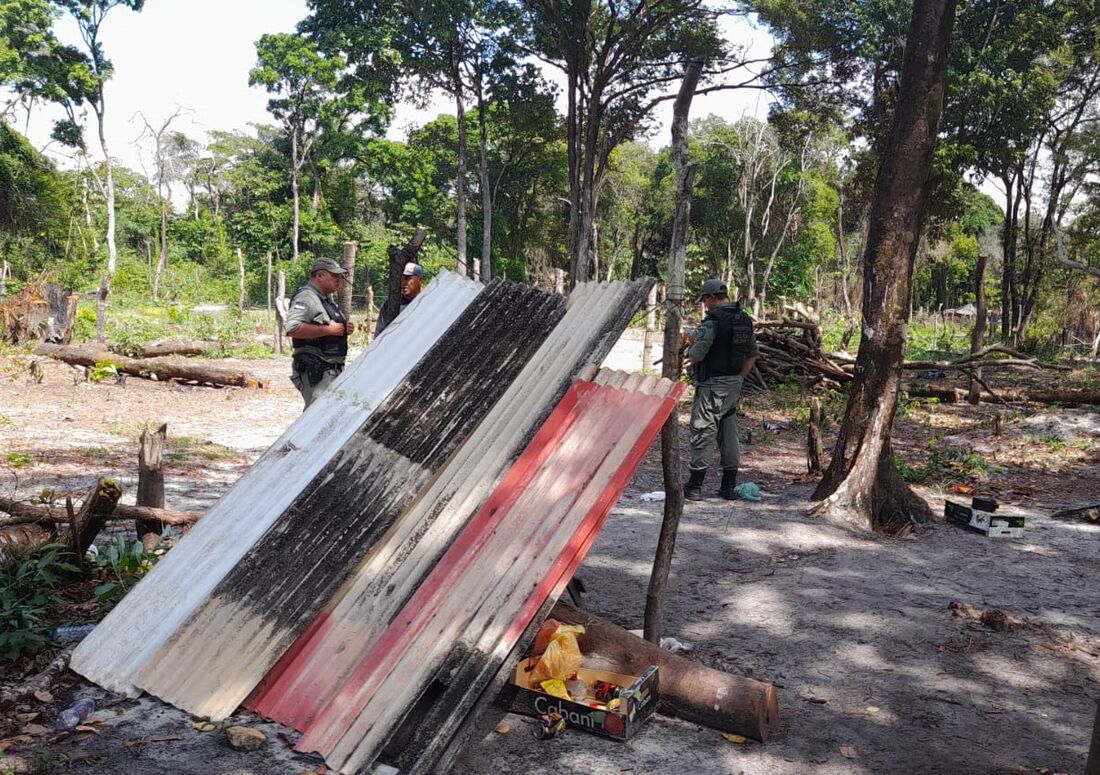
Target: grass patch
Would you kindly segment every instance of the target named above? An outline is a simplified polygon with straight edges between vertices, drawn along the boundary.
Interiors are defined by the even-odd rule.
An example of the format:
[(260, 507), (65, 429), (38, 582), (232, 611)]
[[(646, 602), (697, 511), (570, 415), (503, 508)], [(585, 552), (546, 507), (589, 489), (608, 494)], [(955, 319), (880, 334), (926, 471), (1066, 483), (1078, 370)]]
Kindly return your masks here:
[(4, 455), (3, 460), (9, 467), (16, 468), (24, 467), (31, 464), (33, 460), (32, 456), (27, 454), (12, 452)]
[(166, 452), (168, 456), (177, 460), (185, 460), (191, 458), (197, 458), (210, 461), (215, 461), (229, 459), (235, 456), (236, 452), (230, 448), (215, 444), (207, 440), (195, 437), (183, 436), (169, 436), (166, 440)]

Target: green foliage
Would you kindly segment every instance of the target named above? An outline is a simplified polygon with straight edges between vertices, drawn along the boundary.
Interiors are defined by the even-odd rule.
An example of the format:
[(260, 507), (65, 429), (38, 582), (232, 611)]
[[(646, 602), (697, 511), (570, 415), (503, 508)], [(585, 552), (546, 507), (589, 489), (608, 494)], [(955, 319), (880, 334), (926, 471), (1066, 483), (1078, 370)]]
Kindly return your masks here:
[(102, 382), (116, 379), (120, 373), (118, 365), (110, 361), (99, 361), (89, 373), (88, 378), (94, 382)]
[(4, 626), (0, 628), (0, 660), (11, 662), (42, 647), (46, 642), (41, 632), (45, 623), (48, 609), (59, 602), (57, 591), (62, 584), (64, 575), (77, 572), (76, 568), (64, 559), (65, 547), (58, 544), (45, 544), (29, 548), (15, 547), (8, 548), (9, 559), (0, 564), (0, 621)]
[(13, 452), (5, 453), (3, 460), (6, 465), (12, 468), (18, 468), (28, 466), (32, 461), (32, 457), (26, 454)]
[(114, 601), (120, 598), (151, 570), (167, 548), (162, 544), (167, 535), (163, 535), (151, 551), (146, 551), (141, 541), (136, 539), (128, 539), (120, 535), (112, 542), (100, 547), (97, 553), (89, 555), (92, 567), (102, 581), (95, 588), (95, 596), (102, 602)]

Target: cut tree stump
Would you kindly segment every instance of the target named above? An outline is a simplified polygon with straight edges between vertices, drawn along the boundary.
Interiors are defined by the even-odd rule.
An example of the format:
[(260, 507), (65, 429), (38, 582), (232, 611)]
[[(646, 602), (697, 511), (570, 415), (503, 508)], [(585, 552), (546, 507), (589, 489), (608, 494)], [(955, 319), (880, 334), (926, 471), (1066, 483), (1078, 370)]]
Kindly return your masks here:
[(5, 340), (16, 345), (23, 345), (35, 342), (51, 342), (67, 345), (71, 339), (78, 296), (66, 293), (61, 286), (54, 284), (42, 286), (28, 284), (21, 292), (0, 302), (0, 320)]
[(70, 538), (76, 558), (81, 561), (98, 534), (103, 530), (110, 515), (114, 512), (122, 493), (121, 487), (113, 480), (106, 477), (100, 477), (85, 497), (80, 509), (73, 518), (72, 526), (73, 534)]
[(264, 388), (264, 378), (225, 366), (214, 365), (199, 361), (185, 361), (162, 358), (134, 359), (113, 353), (96, 344), (73, 346), (42, 344), (35, 348), (35, 354), (52, 357), (70, 364), (93, 368), (100, 363), (111, 363), (121, 372), (135, 376), (156, 380), (178, 379), (222, 386), (233, 386), (251, 388)]
[[(165, 504), (165, 484), (162, 460), (167, 431), (167, 424), (163, 424), (154, 431), (147, 428), (143, 430), (140, 438), (138, 483), (136, 501), (138, 506), (163, 509)], [(137, 534), (146, 550), (150, 551), (158, 541), (165, 526), (163, 522), (152, 520), (137, 519), (135, 525)]]
[(566, 623), (584, 625), (587, 631), (578, 639), (586, 667), (636, 675), (652, 664), (658, 666), (661, 701), (658, 711), (721, 731), (737, 734), (765, 743), (778, 724), (778, 694), (771, 684), (718, 671), (668, 651), (586, 611), (558, 602), (551, 611), (550, 617)]
[[(0, 511), (11, 515), (10, 519), (0, 520), (0, 528), (31, 524), (48, 525), (57, 524), (68, 524), (68, 519), (62, 510), (48, 507), (29, 504), (8, 498), (0, 497)], [(179, 511), (147, 507), (118, 504), (107, 519), (114, 520), (150, 520), (170, 525), (185, 526), (194, 524), (203, 517), (204, 511)]]

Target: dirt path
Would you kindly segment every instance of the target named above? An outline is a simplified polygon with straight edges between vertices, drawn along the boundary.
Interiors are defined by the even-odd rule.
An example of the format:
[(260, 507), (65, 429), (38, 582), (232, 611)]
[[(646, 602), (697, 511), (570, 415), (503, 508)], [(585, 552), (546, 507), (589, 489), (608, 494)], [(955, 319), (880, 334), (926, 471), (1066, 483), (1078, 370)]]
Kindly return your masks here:
[[(937, 523), (898, 541), (861, 537), (804, 515), (810, 485), (804, 478), (803, 434), (781, 401), (765, 412), (759, 401), (750, 404), (747, 421), (755, 442), (745, 447), (743, 479), (758, 482), (766, 495), (759, 505), (712, 500), (687, 505), (669, 589), (667, 633), (694, 645), (693, 657), (713, 666), (777, 683), (782, 730), (770, 744), (731, 744), (712, 731), (656, 715), (630, 743), (615, 743), (572, 730), (552, 741), (535, 741), (527, 718), (508, 716), (509, 733), (490, 732), (459, 761), (462, 773), (806, 773), (974, 773), (1081, 772), (1100, 682), (1099, 527), (1050, 520), (1049, 511), (1097, 499), (1100, 459), (1097, 447), (1072, 435), (1055, 443), (1059, 430), (1023, 415), (1004, 417), (1001, 437), (991, 432), (993, 408), (945, 407), (912, 411), (899, 421), (898, 447), (914, 467), (936, 450), (938, 465), (1030, 517), (1024, 539), (992, 540)], [(35, 384), (10, 358), (0, 365), (0, 433), (0, 487), (6, 494), (86, 487), (94, 474), (112, 473), (132, 492), (137, 435), (143, 422), (166, 422), (175, 438), (168, 502), (176, 508), (203, 507), (216, 499), (299, 413), (298, 397), (285, 378), (286, 361), (253, 361), (248, 367), (272, 377), (270, 390), (183, 388), (131, 379), (123, 386), (74, 384), (70, 368), (48, 363), (43, 384)], [(302, 773), (316, 768), (317, 760), (293, 755), (276, 725), (266, 725), (268, 750), (244, 755), (229, 750), (221, 733), (194, 731), (189, 716), (152, 700), (120, 701), (80, 681), (55, 697), (55, 706), (86, 694), (100, 702), (98, 734), (63, 740), (39, 749), (50, 756), (84, 757), (68, 769), (88, 773)], [(642, 502), (638, 495), (661, 488), (657, 456), (652, 450), (583, 566), (588, 607), (629, 628), (638, 628), (660, 519), (660, 504)], [(1021, 626), (1000, 632), (952, 615), (951, 601), (1007, 611)], [(942, 510), (942, 491), (923, 489), (935, 509)], [(133, 745), (132, 740), (178, 735), (179, 740)]]

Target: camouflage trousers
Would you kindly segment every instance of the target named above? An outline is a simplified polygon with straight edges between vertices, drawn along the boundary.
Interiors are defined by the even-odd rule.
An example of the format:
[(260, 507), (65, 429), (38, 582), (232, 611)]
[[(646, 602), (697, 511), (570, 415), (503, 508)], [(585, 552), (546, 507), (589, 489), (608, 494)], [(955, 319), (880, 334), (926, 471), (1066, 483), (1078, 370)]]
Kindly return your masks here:
[(713, 377), (696, 385), (692, 409), (689, 439), (690, 443), (690, 470), (706, 470), (711, 464), (715, 448), (719, 450), (720, 463), (723, 469), (738, 469), (740, 456), (738, 437), (737, 410), (741, 397), (743, 378), (739, 376)]

